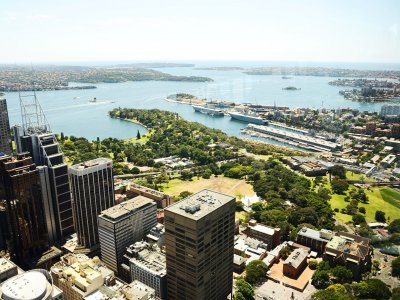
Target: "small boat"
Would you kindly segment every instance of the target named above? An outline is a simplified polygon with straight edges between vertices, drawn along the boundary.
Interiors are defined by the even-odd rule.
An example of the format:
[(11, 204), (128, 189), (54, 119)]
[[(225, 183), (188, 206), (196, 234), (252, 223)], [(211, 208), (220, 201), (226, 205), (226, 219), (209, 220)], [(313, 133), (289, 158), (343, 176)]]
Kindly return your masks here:
[(88, 101), (91, 103), (96, 103), (97, 101), (96, 97), (95, 97), (91, 100)]

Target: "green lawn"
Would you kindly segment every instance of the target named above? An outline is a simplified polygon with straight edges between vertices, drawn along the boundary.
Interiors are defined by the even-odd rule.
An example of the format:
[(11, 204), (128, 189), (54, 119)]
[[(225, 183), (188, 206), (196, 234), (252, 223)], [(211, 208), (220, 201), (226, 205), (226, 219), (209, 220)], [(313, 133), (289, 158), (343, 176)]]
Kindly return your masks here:
[[(360, 203), (358, 207), (365, 207), (366, 211), (365, 215), (367, 222), (375, 222), (375, 212), (378, 210), (385, 211), (386, 217), (390, 217), (390, 221), (400, 217), (400, 193), (390, 188), (386, 187), (374, 187), (369, 190), (365, 190), (367, 197), (368, 195), (369, 203), (367, 204)], [(339, 210), (346, 207), (349, 203), (344, 201), (345, 195), (341, 195), (333, 194), (330, 202), (333, 209), (338, 208)], [(351, 221), (352, 216), (340, 213), (335, 213), (335, 217), (340, 220), (344, 222)], [(350, 185), (350, 189), (354, 186)]]
[(365, 176), (364, 174), (360, 174), (349, 171), (347, 171), (346, 174), (346, 178), (349, 180), (365, 180), (363, 181), (368, 182), (372, 181), (374, 180), (370, 178)]
[(143, 144), (147, 143), (150, 138), (151, 135), (154, 134), (154, 129), (150, 129), (150, 131), (146, 134), (141, 135), (141, 137), (142, 138), (138, 139), (135, 137), (130, 138), (126, 139), (125, 140), (126, 143), (139, 143)]

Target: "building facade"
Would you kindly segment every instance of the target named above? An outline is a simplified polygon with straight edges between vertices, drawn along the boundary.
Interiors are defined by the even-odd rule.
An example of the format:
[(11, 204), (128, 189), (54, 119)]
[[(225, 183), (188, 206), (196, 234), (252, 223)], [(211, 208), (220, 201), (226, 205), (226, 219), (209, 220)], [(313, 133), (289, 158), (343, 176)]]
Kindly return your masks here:
[(0, 153), (3, 153), (9, 155), (12, 153), (12, 149), (11, 138), (9, 120), (7, 105), (6, 99), (0, 97)]
[(61, 150), (54, 134), (47, 132), (34, 134), (25, 132), (21, 127), (14, 127), (14, 137), (18, 153), (29, 152), (39, 171), (40, 180), (44, 207), (44, 214), (46, 218), (46, 225), (50, 243), (54, 243), (66, 237), (74, 232), (74, 227), (72, 205), (70, 186), (68, 176), (68, 166), (65, 162), (64, 156)]
[(119, 270), (125, 253), (128, 246), (143, 239), (157, 223), (156, 217), (157, 209), (156, 203), (151, 199), (139, 195), (138, 197), (119, 204), (101, 212), (98, 218), (99, 242), (100, 240), (101, 256), (103, 261), (110, 269), (119, 274)]
[(112, 169), (112, 160), (104, 158), (99, 158), (79, 164), (77, 164), (69, 168), (69, 172), (73, 202), (75, 224), (75, 228), (77, 233), (78, 244), (87, 249), (99, 248), (98, 223), (98, 216), (103, 211), (115, 205), (114, 187)]
[(235, 197), (208, 190), (203, 190), (165, 208), (166, 253), (168, 292), (168, 299), (225, 299), (232, 293), (234, 245), (235, 211)]
[(34, 256), (41, 254), (46, 249), (48, 244), (45, 220), (43, 214), (43, 207), (40, 183), (39, 174), (28, 153), (24, 153), (14, 157), (6, 156), (0, 157), (0, 198), (5, 200), (6, 208), (5, 206), (8, 225), (8, 238), (10, 242), (9, 249), (17, 262), (22, 263)]

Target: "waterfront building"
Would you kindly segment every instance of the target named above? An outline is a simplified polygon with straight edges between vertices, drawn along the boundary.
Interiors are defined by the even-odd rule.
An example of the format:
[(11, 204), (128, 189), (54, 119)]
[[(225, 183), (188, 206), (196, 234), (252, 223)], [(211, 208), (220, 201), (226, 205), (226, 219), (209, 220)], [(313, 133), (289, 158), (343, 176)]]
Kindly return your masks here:
[(41, 269), (37, 269), (29, 271), (13, 276), (4, 282), (0, 285), (0, 299), (9, 300), (19, 300), (23, 299), (38, 300), (60, 300), (64, 299), (63, 295), (63, 291), (56, 286), (52, 284), (52, 279), (48, 271)]
[(399, 116), (400, 114), (400, 105), (390, 105), (386, 104), (381, 107), (381, 115), (384, 116)]
[(69, 173), (73, 198), (73, 205), (75, 221), (75, 227), (77, 234), (77, 239), (78, 245), (83, 247), (91, 251), (95, 251), (99, 247), (98, 224), (98, 216), (103, 211), (115, 205), (114, 189), (112, 169), (112, 160), (105, 158), (98, 158), (86, 162), (74, 165), (69, 168)]
[(52, 244), (63, 239), (74, 232), (72, 205), (69, 181), (68, 176), (68, 167), (65, 161), (64, 156), (60, 148), (55, 135), (52, 133), (43, 111), (36, 97), (35, 91), (32, 95), (24, 95), (20, 94), (20, 102), (23, 124), (22, 128), (18, 126), (14, 127), (14, 138), (17, 149), (17, 153), (29, 152), (39, 171), (46, 223), (49, 242)]
[(166, 260), (165, 252), (164, 254), (156, 244), (152, 246), (145, 242), (137, 242), (134, 244), (129, 246), (129, 250), (131, 250), (131, 257), (129, 261), (131, 277), (131, 280), (137, 280), (154, 289), (156, 297), (162, 299), (166, 299), (167, 293), (167, 283)]
[(7, 237), (10, 241), (10, 245), (9, 249), (17, 262), (24, 263), (33, 256), (40, 255), (47, 247), (48, 242), (47, 239), (45, 220), (43, 214), (43, 206), (41, 194), (40, 181), (38, 170), (33, 163), (29, 153), (20, 154), (15, 157), (7, 156), (0, 157), (0, 199), (3, 199), (5, 203), (6, 216), (8, 223), (8, 228)]
[(11, 138), (9, 120), (8, 112), (6, 99), (0, 97), (0, 153), (6, 154), (9, 155), (12, 153), (12, 149)]
[(102, 261), (115, 272), (119, 274), (120, 266), (123, 261), (123, 257), (128, 246), (143, 239), (157, 223), (156, 217), (157, 209), (156, 203), (151, 199), (141, 196), (134, 198), (105, 210), (101, 212), (98, 218), (98, 227)]
[(203, 190), (165, 208), (166, 253), (168, 292), (168, 299), (225, 299), (232, 293), (234, 245), (235, 211), (235, 197), (209, 190)]
[(164, 193), (144, 186), (131, 182), (129, 182), (126, 189), (126, 194), (128, 199), (133, 198), (139, 196), (143, 196), (149, 198), (153, 200), (157, 203), (157, 208), (164, 208), (170, 205), (172, 200), (172, 197)]
[(109, 269), (100, 261), (98, 257), (90, 258), (82, 254), (74, 254), (70, 253), (63, 256), (60, 261), (53, 265), (51, 269), (51, 276), (55, 285), (63, 291), (65, 300), (80, 300), (102, 287), (106, 280), (112, 278), (114, 275), (113, 271)]

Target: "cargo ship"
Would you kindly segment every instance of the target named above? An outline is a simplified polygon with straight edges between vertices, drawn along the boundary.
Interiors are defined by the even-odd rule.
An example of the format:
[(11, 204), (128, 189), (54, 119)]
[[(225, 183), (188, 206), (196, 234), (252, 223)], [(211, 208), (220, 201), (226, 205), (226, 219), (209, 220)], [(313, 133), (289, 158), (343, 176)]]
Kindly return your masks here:
[(268, 123), (267, 121), (256, 115), (245, 113), (233, 112), (229, 112), (229, 116), (230, 115), (232, 119), (235, 119), (243, 122), (256, 124), (261, 125), (267, 125)]
[(214, 116), (224, 116), (224, 112), (222, 110), (211, 107), (201, 106), (196, 105), (192, 105), (193, 109), (197, 112)]

